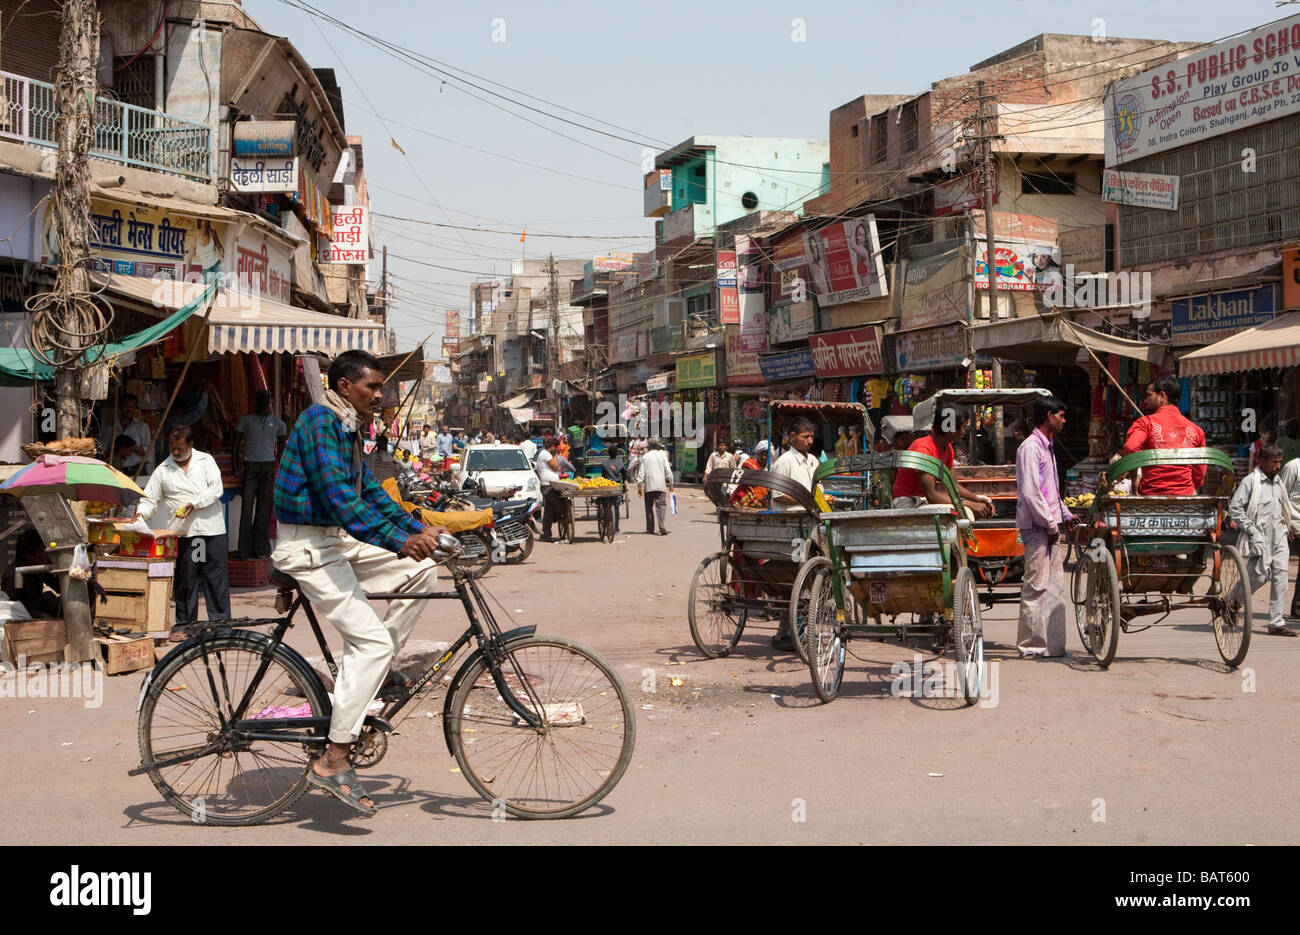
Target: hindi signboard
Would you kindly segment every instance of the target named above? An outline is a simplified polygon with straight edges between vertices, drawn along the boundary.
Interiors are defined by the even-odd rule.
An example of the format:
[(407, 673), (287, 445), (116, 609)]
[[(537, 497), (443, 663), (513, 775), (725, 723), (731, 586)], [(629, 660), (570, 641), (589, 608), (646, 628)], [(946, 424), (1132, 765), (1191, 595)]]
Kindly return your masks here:
[(266, 158), (236, 157), (231, 160), (230, 179), (233, 190), (243, 193), (273, 193), (296, 192), (298, 187), (298, 160), (294, 157)]
[(802, 378), (815, 375), (816, 369), (812, 352), (808, 347), (796, 351), (759, 357), (760, 370), (765, 381), (775, 381)]
[(817, 376), (822, 378), (879, 374), (883, 372), (880, 345), (880, 329), (874, 325), (842, 331), (814, 334), (810, 340), (810, 347)]
[(369, 261), (369, 237), (367, 209), (361, 206), (332, 207), (331, 214), (333, 230), (329, 248), (321, 253), (321, 262), (327, 264), (363, 264)]
[(1180, 177), (1165, 175), (1129, 172), (1109, 169), (1103, 171), (1102, 182), (1102, 201), (1165, 210), (1177, 210)]
[(894, 336), (896, 359), (898, 372), (939, 370), (960, 367), (960, 361), (967, 355), (967, 332), (963, 325), (950, 325), (943, 327), (911, 332), (900, 332)]
[(679, 357), (676, 364), (677, 389), (711, 387), (716, 385), (716, 355), (712, 350), (706, 353)]

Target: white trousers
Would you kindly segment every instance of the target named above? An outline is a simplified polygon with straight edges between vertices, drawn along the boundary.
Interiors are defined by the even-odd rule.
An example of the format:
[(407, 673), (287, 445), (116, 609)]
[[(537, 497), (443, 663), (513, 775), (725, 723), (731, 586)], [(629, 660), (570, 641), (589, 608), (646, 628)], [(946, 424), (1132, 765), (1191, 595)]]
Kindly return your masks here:
[(329, 740), (340, 743), (352, 742), (359, 736), (368, 707), (386, 678), (392, 660), (408, 638), (423, 609), (424, 600), (391, 600), (382, 620), (365, 596), (365, 592), (424, 592), (434, 590), (438, 566), (431, 559), (420, 562), (356, 540), (339, 527), (305, 526), (281, 523), (278, 527), (278, 539), (270, 560), (276, 569), (295, 578), (316, 612), (330, 621), (345, 639), (335, 690)]
[(1287, 608), (1285, 603), (1289, 574), (1289, 552), (1288, 537), (1285, 525), (1279, 520), (1266, 524), (1261, 524), (1260, 541), (1262, 545), (1261, 554), (1250, 556), (1249, 540), (1243, 532), (1239, 548), (1245, 548), (1247, 553), (1243, 556), (1246, 560), (1248, 577), (1252, 595), (1259, 591), (1265, 583), (1269, 583), (1268, 626), (1281, 627), (1285, 625), (1284, 615)]

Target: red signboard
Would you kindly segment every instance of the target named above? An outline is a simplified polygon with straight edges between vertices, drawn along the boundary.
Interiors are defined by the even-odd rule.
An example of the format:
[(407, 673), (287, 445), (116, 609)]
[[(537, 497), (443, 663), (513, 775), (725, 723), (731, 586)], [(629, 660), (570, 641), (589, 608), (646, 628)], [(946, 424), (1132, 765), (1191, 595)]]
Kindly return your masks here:
[(810, 344), (817, 377), (843, 377), (883, 373), (880, 345), (880, 329), (872, 326), (842, 331), (811, 335)]
[(729, 287), (719, 287), (720, 315), (720, 323), (724, 325), (740, 325), (740, 311), (738, 290), (734, 283)]

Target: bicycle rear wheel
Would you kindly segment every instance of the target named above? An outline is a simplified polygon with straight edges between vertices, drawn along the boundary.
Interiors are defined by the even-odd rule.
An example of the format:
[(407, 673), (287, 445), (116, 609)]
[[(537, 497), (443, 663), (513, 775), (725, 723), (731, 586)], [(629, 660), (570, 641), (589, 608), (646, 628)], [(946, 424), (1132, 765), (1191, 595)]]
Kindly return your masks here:
[[(187, 648), (153, 675), (142, 699), (138, 727), (141, 762), (145, 767), (190, 752), (201, 754), (182, 763), (148, 769), (148, 775), (164, 799), (197, 823), (220, 825), (253, 825), (267, 820), (294, 803), (308, 788), (307, 769), (324, 746), (291, 740), (234, 742), (223, 725), (252, 684), (269, 640), (259, 633), (233, 632)], [(316, 675), (290, 654), (276, 650), (243, 715), (245, 719), (266, 718), (324, 717), (330, 713), (329, 701)]]
[(618, 674), (598, 654), (576, 642), (558, 637), (529, 637), (509, 642), (500, 672), (522, 706), (541, 715), (544, 725), (534, 729), (504, 703), (493, 680), (487, 660), (481, 657), (468, 664), (474, 667), (460, 683), (449, 707), (449, 734), (455, 759), (472, 787), (495, 807), (524, 818), (561, 818), (575, 815), (600, 801), (618, 782), (629, 764), (635, 742), (635, 719), (630, 698)]

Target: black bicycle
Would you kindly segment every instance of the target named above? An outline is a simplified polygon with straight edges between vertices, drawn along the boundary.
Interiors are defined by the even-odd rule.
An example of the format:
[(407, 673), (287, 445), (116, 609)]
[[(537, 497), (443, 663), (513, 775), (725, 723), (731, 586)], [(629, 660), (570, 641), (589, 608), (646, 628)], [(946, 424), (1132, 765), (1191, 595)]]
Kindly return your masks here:
[[(632, 702), (617, 672), (594, 651), (566, 638), (535, 635), (534, 625), (502, 631), (475, 580), (454, 562), (457, 540), (444, 534), (436, 559), (451, 566), (454, 591), (369, 594), (370, 599), (460, 599), (470, 623), (466, 630), (421, 676), (403, 684), (386, 683), (380, 712), (368, 717), (349, 757), (354, 768), (369, 768), (383, 759), (396, 717), (473, 638), (477, 646), (450, 679), (443, 706), (444, 740), (470, 785), (494, 806), (523, 818), (561, 818), (575, 815), (600, 801), (621, 780), (636, 744)], [(309, 788), (308, 769), (326, 745), (332, 702), (312, 665), (282, 641), (300, 608), (306, 616), (333, 678), (338, 670), (313, 609), (291, 577), (272, 571), (281, 618), (231, 620), (204, 626), (159, 662), (141, 687), (138, 735), (142, 763), (130, 775), (147, 774), (166, 801), (197, 822), (221, 825), (251, 825), (266, 821), (291, 806)], [(249, 628), (272, 625), (270, 636)]]

